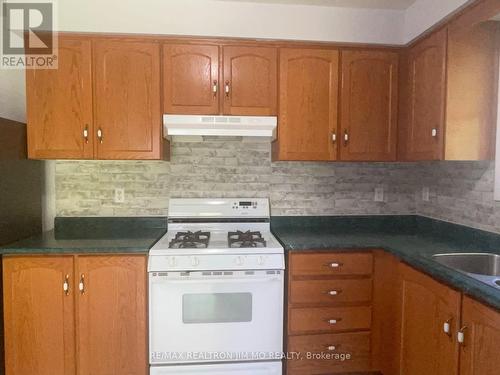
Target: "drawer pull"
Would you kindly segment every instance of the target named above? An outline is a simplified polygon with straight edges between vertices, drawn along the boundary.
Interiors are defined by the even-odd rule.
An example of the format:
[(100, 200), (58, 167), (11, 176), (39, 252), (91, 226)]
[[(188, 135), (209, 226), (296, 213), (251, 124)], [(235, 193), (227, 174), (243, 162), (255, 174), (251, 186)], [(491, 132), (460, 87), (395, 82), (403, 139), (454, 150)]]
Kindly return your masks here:
[(325, 294), (327, 294), (331, 296), (336, 296), (342, 292), (341, 290), (328, 290), (330, 291), (326, 291)]
[(331, 346), (327, 346), (326, 349), (329, 351), (333, 351), (337, 350), (337, 348), (341, 345), (329, 345)]
[(331, 325), (335, 325), (342, 321), (342, 319), (341, 318), (337, 318), (335, 319), (330, 319), (326, 320), (327, 323)]
[(343, 264), (339, 262), (332, 262), (325, 264), (325, 266), (330, 268), (333, 269), (339, 269)]

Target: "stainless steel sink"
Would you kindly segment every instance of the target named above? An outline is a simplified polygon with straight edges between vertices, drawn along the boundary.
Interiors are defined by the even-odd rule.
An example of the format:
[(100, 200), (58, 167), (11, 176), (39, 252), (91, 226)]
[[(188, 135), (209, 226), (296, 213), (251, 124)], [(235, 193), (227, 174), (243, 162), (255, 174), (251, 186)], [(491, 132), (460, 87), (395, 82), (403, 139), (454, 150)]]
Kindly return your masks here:
[(500, 289), (500, 255), (484, 253), (456, 253), (452, 254), (437, 254), (432, 257), (439, 263), (463, 273), (464, 273), (480, 281), (496, 288)]

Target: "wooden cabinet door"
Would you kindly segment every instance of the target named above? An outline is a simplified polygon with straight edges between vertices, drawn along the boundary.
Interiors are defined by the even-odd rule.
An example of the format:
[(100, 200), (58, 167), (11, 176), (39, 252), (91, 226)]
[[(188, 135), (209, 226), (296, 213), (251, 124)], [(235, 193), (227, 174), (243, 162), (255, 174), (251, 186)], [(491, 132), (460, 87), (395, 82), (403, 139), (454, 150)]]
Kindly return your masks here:
[(77, 283), (82, 287), (78, 299), (78, 316), (77, 320), (78, 334), (78, 351), (79, 375), (146, 375), (148, 367), (147, 345), (146, 286), (146, 257), (141, 255), (118, 256), (78, 256), (77, 270)]
[(341, 131), (342, 145), (340, 149), (341, 160), (350, 161), (396, 161), (398, 78), (398, 65), (399, 57), (397, 52), (371, 51), (343, 51), (342, 56), (341, 122)]
[(500, 367), (499, 346), (500, 348), (500, 311), (489, 308), (467, 297), (464, 297), (462, 312), (462, 326), (466, 327), (464, 331), (465, 337), (464, 345), (461, 346), (460, 357), (460, 375), (497, 375), (499, 371)]
[(176, 44), (163, 44), (163, 90), (164, 112), (168, 114), (183, 114), (214, 115), (219, 114), (219, 96), (223, 86), (219, 84), (219, 47), (214, 45)]
[(28, 136), (28, 150), (29, 158), (36, 159), (67, 159), (71, 158), (88, 159), (93, 158), (93, 151), (92, 86), (91, 57), (91, 42), (82, 38), (59, 37), (58, 69), (31, 69), (26, 71), (27, 122)]
[(405, 160), (439, 160), (443, 159), (444, 133), (446, 83), (447, 29), (443, 29), (420, 42), (410, 49), (405, 59), (404, 86), (401, 95), (401, 110), (402, 114), (400, 124), (401, 133), (400, 140), (401, 158)]
[[(408, 375), (420, 375), (424, 374), (443, 375), (458, 375), (458, 344), (453, 333), (457, 331), (460, 318), (461, 294), (423, 274), (403, 264), (401, 268), (402, 286), (401, 336), (401, 374)], [(446, 334), (443, 329), (443, 324), (448, 321), (451, 325), (450, 333)]]
[[(73, 276), (73, 257), (33, 257), (7, 257), (3, 259), (4, 327), (5, 333), (5, 355), (6, 375), (68, 375), (75, 374), (75, 334)], [(65, 293), (64, 288), (65, 281), (69, 287)]]
[(277, 93), (277, 48), (228, 46), (223, 48), (223, 73), (224, 95), (223, 104), (224, 114), (231, 115), (243, 115), (266, 116), (276, 115)]
[(278, 152), (277, 159), (282, 160), (325, 161), (336, 160), (337, 148), (332, 136), (337, 133), (337, 112), (339, 52), (335, 50), (301, 49), (282, 48), (280, 54), (280, 102), (278, 136)]
[[(94, 43), (94, 54), (95, 76), (94, 82), (95, 112), (95, 130), (97, 157), (101, 159), (160, 159), (161, 132), (160, 85), (160, 52), (159, 45), (154, 42), (150, 42), (107, 40), (99, 40)], [(102, 132), (99, 138), (98, 130)]]

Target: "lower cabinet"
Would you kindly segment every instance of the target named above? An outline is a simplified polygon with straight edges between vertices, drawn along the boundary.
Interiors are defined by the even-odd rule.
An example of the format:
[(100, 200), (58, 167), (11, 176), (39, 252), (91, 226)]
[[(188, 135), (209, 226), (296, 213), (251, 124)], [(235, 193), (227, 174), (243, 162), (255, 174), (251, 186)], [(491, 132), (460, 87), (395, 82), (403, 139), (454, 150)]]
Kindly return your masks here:
[(73, 256), (41, 256), (3, 257), (5, 349), (6, 375), (147, 375), (146, 257), (141, 255), (79, 255)]
[(478, 302), (467, 297), (463, 298), (461, 333), (462, 333), (464, 338), (460, 351), (460, 375), (498, 375), (500, 370), (500, 312), (494, 310), (485, 306)]
[(288, 302), (286, 351), (291, 354), (286, 364), (286, 374), (291, 375), (306, 375), (360, 373), (368, 372), (371, 368), (372, 285), (373, 258), (370, 252), (353, 253), (349, 252), (310, 252), (290, 253), (288, 272)]

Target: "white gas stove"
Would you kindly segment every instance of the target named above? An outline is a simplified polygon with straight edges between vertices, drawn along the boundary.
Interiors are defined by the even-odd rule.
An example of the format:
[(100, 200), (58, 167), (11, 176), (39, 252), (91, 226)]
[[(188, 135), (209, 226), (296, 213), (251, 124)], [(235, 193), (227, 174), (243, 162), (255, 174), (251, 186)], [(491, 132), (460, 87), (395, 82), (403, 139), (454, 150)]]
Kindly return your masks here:
[(149, 254), (150, 342), (151, 375), (180, 373), (191, 374), (219, 374), (226, 373), (274, 375), (281, 374), (281, 364), (279, 355), (282, 351), (283, 327), (283, 283), (284, 253), (283, 248), (270, 231), (269, 201), (265, 199), (170, 199), (168, 233), (154, 245)]

